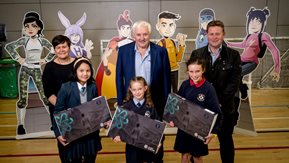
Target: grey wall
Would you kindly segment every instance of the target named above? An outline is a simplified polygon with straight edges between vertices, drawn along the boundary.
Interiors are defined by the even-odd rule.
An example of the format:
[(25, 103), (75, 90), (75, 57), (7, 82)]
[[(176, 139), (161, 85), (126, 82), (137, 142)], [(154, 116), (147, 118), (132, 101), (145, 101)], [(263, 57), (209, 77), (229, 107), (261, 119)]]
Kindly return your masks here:
[[(235, 37), (240, 38), (246, 35), (245, 25), (246, 23), (246, 14), (250, 7), (263, 8), (266, 6), (271, 10), (271, 15), (268, 20), (266, 30), (272, 37), (289, 35), (289, 24), (288, 13), (289, 0), (198, 0), (185, 0), (181, 1), (175, 0), (169, 0), (165, 1), (159, 0), (1, 0), (0, 5), (0, 24), (6, 24), (8, 42), (14, 41), (21, 36), (22, 20), (25, 13), (31, 10), (37, 11), (41, 15), (45, 25), (44, 37), (50, 40), (57, 34), (63, 34), (65, 29), (59, 20), (56, 12), (60, 9), (70, 21), (74, 24), (82, 15), (85, 11), (87, 15), (87, 21), (82, 27), (84, 31), (84, 38), (91, 39), (94, 43), (93, 56), (92, 60), (95, 68), (97, 68), (100, 60), (100, 40), (105, 39), (110, 39), (117, 34), (115, 22), (118, 16), (123, 10), (127, 9), (131, 11), (131, 18), (133, 21), (140, 20), (148, 20), (152, 25), (153, 29), (152, 38), (156, 39), (161, 38), (155, 28), (158, 12), (166, 10), (180, 14), (182, 17), (177, 23), (177, 32), (187, 33), (189, 39), (195, 39), (198, 28), (198, 14), (201, 9), (208, 7), (214, 9), (217, 19), (221, 19), (226, 24), (226, 37), (231, 38)], [(186, 51), (187, 56), (194, 48), (194, 44), (188, 44)], [(288, 48), (287, 43), (284, 48)], [(270, 61), (273, 63), (272, 58)]]

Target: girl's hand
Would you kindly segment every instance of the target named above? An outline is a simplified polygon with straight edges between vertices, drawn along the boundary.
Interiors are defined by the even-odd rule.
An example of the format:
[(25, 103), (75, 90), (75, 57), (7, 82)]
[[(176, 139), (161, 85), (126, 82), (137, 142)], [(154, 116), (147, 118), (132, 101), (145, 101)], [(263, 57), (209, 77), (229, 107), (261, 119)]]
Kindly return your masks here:
[(107, 129), (110, 127), (112, 120), (108, 120), (110, 121), (104, 122), (104, 128)]
[(53, 47), (51, 47), (50, 52), (50, 53), (55, 54), (55, 51)]
[(62, 137), (64, 136), (58, 136), (57, 138), (60, 143), (64, 146), (68, 145), (70, 143), (66, 143), (66, 139), (64, 138)]
[(40, 59), (40, 65), (42, 65), (46, 63), (47, 62), (43, 59)]
[(21, 57), (17, 59), (18, 62), (21, 66), (25, 61), (25, 59)]
[(209, 144), (213, 138), (217, 137), (217, 135), (215, 134), (209, 134), (206, 138), (205, 136), (206, 140), (204, 143), (205, 144)]
[(279, 74), (274, 71), (272, 71), (270, 75), (273, 77), (272, 80), (273, 81), (278, 82), (280, 78), (280, 74)]
[(170, 121), (169, 124), (170, 127), (174, 127), (174, 125), (173, 121)]
[(116, 144), (117, 143), (121, 142), (120, 136), (116, 136), (113, 140)]

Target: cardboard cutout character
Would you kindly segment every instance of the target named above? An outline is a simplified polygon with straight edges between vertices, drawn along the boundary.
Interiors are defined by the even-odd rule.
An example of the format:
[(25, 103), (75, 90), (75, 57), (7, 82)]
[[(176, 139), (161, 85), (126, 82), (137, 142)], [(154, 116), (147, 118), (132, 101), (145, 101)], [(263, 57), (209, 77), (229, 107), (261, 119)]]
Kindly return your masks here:
[(206, 33), (208, 23), (216, 19), (215, 17), (215, 13), (213, 9), (209, 8), (205, 8), (201, 10), (199, 14), (199, 30), (197, 35), (195, 45), (196, 43), (196, 49), (206, 46), (207, 46), (208, 42), (207, 35), (207, 31)]
[[(24, 14), (23, 24), (23, 28), (24, 36), (15, 41), (6, 44), (5, 49), (13, 60), (17, 61), (21, 66), (19, 72), (18, 78), (19, 96), (19, 100), (17, 101), (16, 108), (18, 123), (17, 131), (17, 135), (22, 135), (26, 134), (26, 131), (24, 123), (26, 112), (26, 108), (28, 104), (28, 91), (29, 79), (31, 78), (34, 82), (38, 91), (39, 97), (48, 113), (49, 114), (48, 106), (49, 102), (47, 98), (45, 97), (41, 78), (42, 74), (41, 65), (42, 65), (52, 60), (54, 56), (54, 52), (53, 48), (51, 44), (47, 39), (43, 38), (43, 33), (44, 25), (38, 13), (31, 11)], [(16, 50), (21, 47), (23, 47), (25, 52), (25, 57), (22, 57)], [(45, 58), (41, 58), (43, 47), (50, 51)]]
[(119, 35), (112, 38), (109, 42), (102, 56), (102, 59), (97, 71), (96, 78), (96, 82), (98, 89), (99, 95), (106, 96), (107, 99), (116, 98), (116, 88), (115, 80), (116, 76), (115, 68), (116, 70), (117, 52), (118, 48), (133, 41), (131, 37), (131, 30), (133, 22), (130, 18), (130, 14), (129, 10), (125, 10), (122, 14), (120, 14), (116, 22), (117, 27)]
[(176, 38), (178, 41), (178, 47), (172, 38), (175, 32), (176, 28), (176, 21), (180, 19), (182, 17), (178, 14), (172, 13), (173, 12), (164, 11), (158, 14), (158, 21), (156, 25), (156, 28), (159, 32), (162, 37), (162, 39), (158, 41), (158, 45), (165, 47), (167, 50), (171, 68), (171, 77), (172, 91), (176, 93), (178, 89), (178, 75), (179, 63), (182, 59), (185, 49), (185, 42), (187, 35), (180, 33), (177, 34)]
[[(247, 23), (246, 25), (247, 35), (242, 42), (228, 42), (227, 45), (229, 46), (244, 49), (241, 55), (242, 67), (242, 77), (254, 71), (258, 65), (259, 61), (264, 55), (266, 48), (268, 48), (272, 56), (274, 63), (274, 70), (271, 74), (274, 78), (271, 80), (278, 82), (280, 77), (281, 66), (280, 57), (280, 53), (278, 49), (272, 40), (270, 35), (264, 31), (268, 17), (270, 16), (270, 10), (266, 7), (263, 9), (258, 9), (251, 7), (247, 14)], [(247, 92), (248, 88), (246, 84), (241, 83), (240, 88), (241, 94), (241, 98), (244, 99), (247, 97)]]
[(90, 40), (86, 39), (85, 44), (83, 44), (83, 31), (81, 27), (85, 22), (86, 20), (86, 13), (84, 13), (82, 17), (74, 24), (71, 24), (69, 20), (65, 17), (61, 11), (58, 11), (58, 16), (61, 22), (66, 29), (64, 35), (68, 37), (71, 41), (71, 45), (70, 48), (71, 50), (69, 54), (70, 54), (70, 56), (74, 58), (85, 57), (89, 59), (91, 59), (92, 56), (91, 51), (94, 47), (93, 46), (93, 42)]

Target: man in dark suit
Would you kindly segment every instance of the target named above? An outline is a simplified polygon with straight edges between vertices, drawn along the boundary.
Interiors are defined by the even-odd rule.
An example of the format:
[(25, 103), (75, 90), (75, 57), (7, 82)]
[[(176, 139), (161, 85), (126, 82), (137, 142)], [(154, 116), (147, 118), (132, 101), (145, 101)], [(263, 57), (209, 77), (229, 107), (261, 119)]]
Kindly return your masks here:
[[(150, 42), (151, 26), (148, 22), (144, 21), (138, 21), (133, 24), (132, 30), (132, 34), (135, 41), (121, 47), (118, 52), (118, 56), (116, 68), (116, 76), (117, 98), (118, 105), (122, 105), (123, 101), (126, 96), (128, 89), (130, 81), (133, 77), (137, 76), (141, 76), (145, 78), (150, 88), (151, 93), (153, 102), (158, 114), (158, 116), (162, 118), (163, 113), (167, 98), (170, 91), (170, 65), (167, 52), (165, 48), (159, 46), (154, 43)], [(162, 146), (157, 155), (158, 162), (162, 162), (163, 153)]]

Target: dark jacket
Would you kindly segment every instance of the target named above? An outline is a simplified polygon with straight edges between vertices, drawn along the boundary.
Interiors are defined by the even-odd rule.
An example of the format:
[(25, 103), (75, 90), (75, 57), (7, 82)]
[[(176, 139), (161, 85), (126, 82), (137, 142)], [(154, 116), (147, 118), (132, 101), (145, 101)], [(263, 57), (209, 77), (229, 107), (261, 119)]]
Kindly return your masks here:
[(226, 46), (222, 46), (222, 51), (221, 49), (220, 56), (212, 66), (212, 59), (209, 51), (208, 50), (208, 46), (195, 50), (192, 52), (191, 56), (198, 56), (206, 60), (206, 64), (205, 71), (204, 75), (207, 80), (208, 81), (213, 84), (217, 94), (219, 102), (221, 105), (221, 109), (224, 114), (232, 114), (236, 108), (234, 108), (234, 96), (238, 89), (241, 78), (241, 61), (239, 52)]
[[(151, 92), (153, 102), (159, 116), (162, 117), (164, 109), (165, 104), (169, 93), (170, 93), (170, 65), (167, 52), (165, 48), (159, 46), (151, 42), (150, 41), (151, 67), (151, 83), (149, 87)], [(116, 75), (117, 97), (118, 105), (122, 105), (123, 101), (126, 96), (128, 89), (130, 81), (135, 75), (135, 42), (130, 43), (121, 47), (118, 52), (118, 56), (116, 68)]]
[[(98, 151), (102, 150), (101, 139), (99, 135), (99, 130), (96, 131), (76, 140), (70, 143), (66, 146), (62, 146), (59, 142), (58, 145), (59, 151), (61, 159), (64, 160), (78, 159), (82, 159), (82, 156), (90, 156), (96, 155)], [(60, 91), (58, 93), (57, 97), (57, 101), (55, 107), (54, 113), (57, 113), (63, 110), (65, 110), (69, 108), (72, 108), (81, 104), (79, 90), (76, 82), (69, 81), (69, 82), (62, 84)], [(91, 101), (94, 98), (98, 96), (97, 88), (95, 84), (91, 84), (87, 84), (86, 88), (87, 90), (87, 101)], [(60, 133), (56, 125), (56, 123), (54, 119), (53, 120), (53, 126), (56, 137), (57, 137), (61, 134)]]

